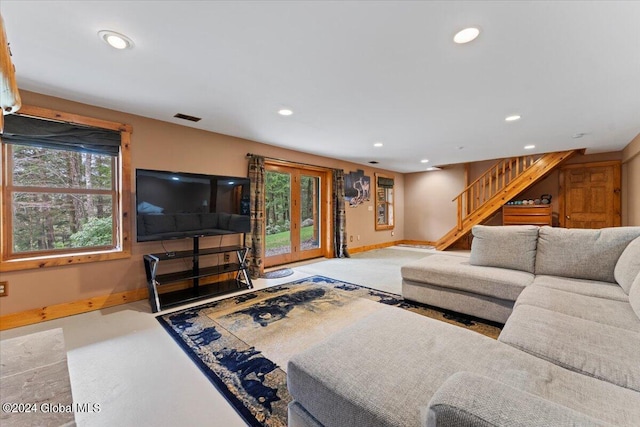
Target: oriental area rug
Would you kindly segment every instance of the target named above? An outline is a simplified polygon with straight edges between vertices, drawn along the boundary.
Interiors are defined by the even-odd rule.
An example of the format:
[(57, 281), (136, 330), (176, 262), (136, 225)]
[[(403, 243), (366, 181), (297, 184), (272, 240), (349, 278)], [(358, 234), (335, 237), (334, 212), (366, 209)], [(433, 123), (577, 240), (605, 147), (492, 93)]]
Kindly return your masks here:
[(494, 338), (500, 334), (500, 328), (494, 325), (405, 301), (400, 296), (321, 276), (313, 276), (289, 283), (256, 291), (159, 316), (158, 320), (211, 381), (225, 396), (250, 426), (287, 426), (287, 405), (292, 399), (287, 390), (286, 377), (287, 362), (292, 355), (301, 352), (360, 319), (373, 313), (384, 305), (393, 306), (473, 330)]

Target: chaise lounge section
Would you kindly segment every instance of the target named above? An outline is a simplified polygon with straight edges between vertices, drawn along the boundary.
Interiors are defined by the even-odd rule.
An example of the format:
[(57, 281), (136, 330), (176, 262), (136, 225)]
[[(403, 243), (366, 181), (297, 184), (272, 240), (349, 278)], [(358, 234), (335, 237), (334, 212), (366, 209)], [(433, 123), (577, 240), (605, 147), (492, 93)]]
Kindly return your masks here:
[[(324, 342), (292, 358), (288, 366), (288, 386), (294, 401), (290, 406), (289, 426), (334, 426), (587, 425), (640, 425), (640, 242), (640, 227), (593, 230), (572, 230), (511, 226), (474, 229), (474, 242), (470, 259), (448, 255), (434, 255), (417, 262), (402, 270), (405, 281), (428, 280), (428, 289), (438, 286), (438, 303), (452, 301), (461, 294), (466, 301), (461, 311), (482, 317), (485, 300), (491, 306), (501, 305), (507, 310), (505, 327), (497, 341), (470, 331), (391, 307), (362, 320)], [(415, 265), (427, 265), (433, 275), (423, 269), (416, 272)], [(477, 307), (469, 306), (470, 301), (479, 302)], [(516, 278), (509, 283), (510, 272)]]

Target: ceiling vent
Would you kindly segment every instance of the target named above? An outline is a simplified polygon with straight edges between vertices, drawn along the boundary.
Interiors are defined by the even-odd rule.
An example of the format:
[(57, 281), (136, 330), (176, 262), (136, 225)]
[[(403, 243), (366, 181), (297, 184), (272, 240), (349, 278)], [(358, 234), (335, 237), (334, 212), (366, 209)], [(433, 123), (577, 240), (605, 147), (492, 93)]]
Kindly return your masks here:
[(373, 161), (369, 161), (368, 163), (373, 164), (378, 164), (379, 162), (374, 160)]
[(194, 122), (197, 122), (201, 120), (201, 118), (184, 114), (180, 113), (178, 113), (173, 116), (173, 117), (177, 118)]

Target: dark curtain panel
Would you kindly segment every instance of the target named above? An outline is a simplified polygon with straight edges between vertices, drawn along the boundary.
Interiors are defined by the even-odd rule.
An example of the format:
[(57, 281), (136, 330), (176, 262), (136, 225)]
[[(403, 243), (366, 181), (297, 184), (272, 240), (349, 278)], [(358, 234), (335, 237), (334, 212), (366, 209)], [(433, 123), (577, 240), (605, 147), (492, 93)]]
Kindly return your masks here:
[(345, 191), (344, 170), (333, 170), (333, 194), (334, 216), (334, 256), (338, 258), (349, 258), (350, 256), (347, 250), (346, 214), (345, 207)]
[(251, 226), (251, 236), (249, 244), (250, 248), (248, 258), (250, 275), (254, 279), (259, 278), (264, 271), (264, 243), (263, 239), (264, 221), (265, 198), (264, 194), (265, 186), (265, 166), (264, 157), (258, 156), (251, 156), (249, 163), (249, 169), (248, 173), (250, 180)]
[(95, 154), (102, 154), (118, 156), (121, 142), (121, 136), (119, 132), (99, 128), (89, 127), (18, 115), (7, 115), (5, 119), (4, 133), (2, 135), (2, 142), (10, 144), (16, 144), (63, 150), (85, 152)]

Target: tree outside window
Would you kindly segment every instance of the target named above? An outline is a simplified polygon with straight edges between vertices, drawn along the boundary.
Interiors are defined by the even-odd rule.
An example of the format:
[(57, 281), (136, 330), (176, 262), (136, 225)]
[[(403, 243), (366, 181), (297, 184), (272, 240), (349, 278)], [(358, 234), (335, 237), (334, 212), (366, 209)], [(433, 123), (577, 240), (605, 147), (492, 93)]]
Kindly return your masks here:
[(12, 250), (14, 254), (44, 251), (53, 251), (83, 248), (112, 248), (116, 247), (115, 234), (117, 205), (114, 175), (115, 160), (112, 156), (36, 147), (14, 144), (9, 146), (12, 175), (9, 184), (12, 212)]
[(131, 127), (127, 125), (23, 105), (18, 116), (6, 116), (2, 143), (2, 198), (0, 213), (2, 241), (0, 261), (0, 271), (6, 271), (64, 265), (130, 257), (129, 222), (130, 181), (131, 177), (129, 153)]

